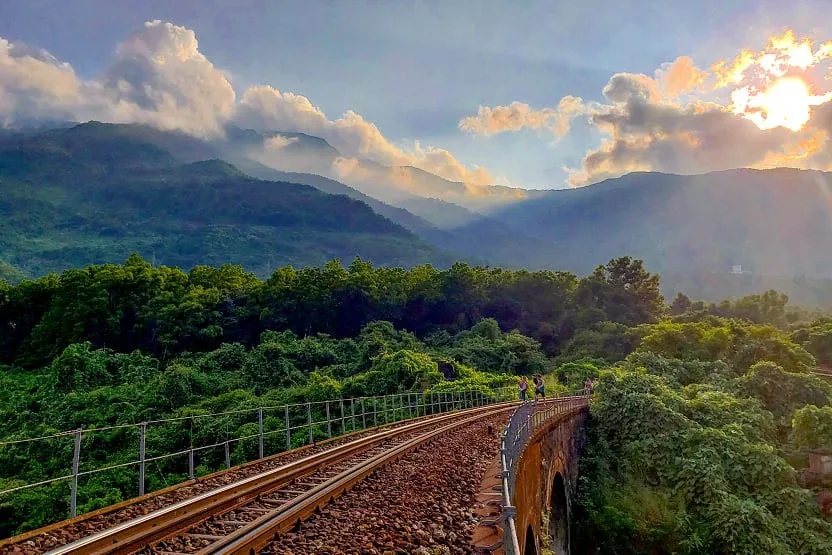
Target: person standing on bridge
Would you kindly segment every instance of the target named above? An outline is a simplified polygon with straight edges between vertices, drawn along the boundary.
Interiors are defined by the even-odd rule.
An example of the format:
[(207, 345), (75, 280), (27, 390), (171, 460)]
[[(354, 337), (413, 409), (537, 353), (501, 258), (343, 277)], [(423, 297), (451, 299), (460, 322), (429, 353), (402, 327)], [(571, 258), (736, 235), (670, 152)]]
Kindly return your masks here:
[(539, 375), (535, 377), (535, 390), (534, 397), (536, 401), (539, 395), (543, 399), (545, 399), (545, 385), (543, 377)]
[(526, 401), (526, 397), (529, 384), (527, 379), (524, 375), (520, 380), (519, 384), (520, 398), (521, 401), (524, 402)]

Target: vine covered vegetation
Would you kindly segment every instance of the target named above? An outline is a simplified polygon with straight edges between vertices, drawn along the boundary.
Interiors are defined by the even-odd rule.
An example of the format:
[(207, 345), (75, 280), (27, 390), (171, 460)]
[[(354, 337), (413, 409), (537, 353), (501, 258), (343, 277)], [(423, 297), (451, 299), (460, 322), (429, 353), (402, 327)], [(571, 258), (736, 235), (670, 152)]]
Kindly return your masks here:
[[(810, 450), (832, 449), (832, 382), (812, 373), (832, 361), (832, 321), (788, 306), (787, 297), (771, 292), (713, 305), (678, 296), (668, 307), (659, 291), (659, 278), (631, 258), (614, 259), (583, 278), (564, 272), (513, 271), (456, 264), (445, 271), (422, 265), (411, 269), (376, 267), (357, 259), (346, 268), (337, 260), (322, 267), (280, 268), (264, 281), (236, 266), (197, 267), (189, 271), (153, 266), (134, 254), (122, 265), (93, 266), (14, 284), (0, 280), (0, 439), (5, 442), (79, 428), (94, 428), (292, 403), (406, 392), (482, 391), (514, 385), (518, 375), (545, 374), (551, 392), (582, 386), (586, 378), (599, 378), (575, 508), (575, 551), (608, 553), (831, 553), (832, 527), (814, 500), (824, 486), (805, 471)], [(61, 482), (0, 497), (0, 536), (10, 536), (68, 516), (68, 484)], [(26, 444), (0, 447), (0, 490), (64, 474), (72, 453), (71, 440), (57, 448)], [(208, 441), (253, 434), (252, 421), (231, 413), (195, 431), (166, 426), (147, 439), (155, 450), (176, 451), (197, 435)], [(79, 483), (79, 514), (135, 496), (136, 472), (125, 469), (95, 475)], [(85, 461), (114, 464), (135, 459), (136, 442), (125, 427), (94, 435), (84, 446)], [(147, 486), (149, 492), (185, 478), (181, 467), (162, 462), (148, 469)], [(234, 463), (253, 458), (257, 445), (241, 442), (231, 455)], [(200, 460), (199, 475), (223, 467), (222, 453)]]

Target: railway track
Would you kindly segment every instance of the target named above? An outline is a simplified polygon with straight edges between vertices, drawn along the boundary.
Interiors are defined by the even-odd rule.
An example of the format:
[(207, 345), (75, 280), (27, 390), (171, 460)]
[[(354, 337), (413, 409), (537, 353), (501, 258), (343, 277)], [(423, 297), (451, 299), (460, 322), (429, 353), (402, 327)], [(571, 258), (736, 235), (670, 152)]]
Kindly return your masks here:
[(264, 471), (86, 536), (47, 552), (53, 554), (132, 553), (178, 555), (183, 554), (254, 553), (274, 539), (298, 526), (300, 522), (326, 505), (382, 466), (399, 458), (442, 435), (484, 417), (510, 411), (517, 403), (504, 403), (446, 414), (358, 438), (325, 451)]
[(336, 447), (359, 438), (437, 417), (436, 414), (367, 428), (327, 439), (276, 454), (168, 487), (145, 495), (87, 513), (9, 538), (0, 540), (0, 555), (39, 555), (99, 530), (108, 529), (128, 521), (243, 479)]

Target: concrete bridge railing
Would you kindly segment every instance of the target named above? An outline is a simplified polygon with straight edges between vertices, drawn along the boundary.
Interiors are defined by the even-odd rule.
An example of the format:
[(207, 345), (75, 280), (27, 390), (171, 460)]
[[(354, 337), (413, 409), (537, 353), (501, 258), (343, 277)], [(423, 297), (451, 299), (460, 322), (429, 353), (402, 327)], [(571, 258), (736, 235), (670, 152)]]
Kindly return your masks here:
[[(570, 417), (585, 413), (588, 406), (589, 396), (582, 392), (572, 393), (546, 401), (525, 403), (516, 409), (501, 437), (501, 512), (503, 532), (501, 545), (496, 545), (492, 548), (501, 548), (506, 555), (523, 555), (537, 552), (539, 525), (528, 528), (529, 515), (542, 514), (534, 501), (544, 501), (541, 495), (535, 495), (538, 484), (521, 483), (522, 493), (518, 496), (518, 476), (524, 482), (554, 482), (559, 475), (562, 492), (558, 495), (566, 498), (566, 493), (563, 478), (556, 470), (563, 472), (564, 460), (561, 454), (559, 469), (553, 469), (552, 446), (549, 450), (548, 469), (541, 468), (543, 448), (535, 449), (536, 458), (525, 465), (521, 464), (529, 446), (534, 445), (540, 447), (545, 435), (561, 422), (573, 423)], [(536, 531), (533, 538), (524, 533), (525, 527)], [(567, 436), (573, 436), (576, 432), (571, 428), (565, 431)], [(577, 468), (577, 461), (567, 461), (568, 465)], [(562, 519), (566, 519), (566, 511), (564, 507)], [(565, 498), (557, 502), (565, 505)], [(518, 516), (518, 501), (521, 505)], [(549, 491), (555, 491), (550, 486)]]

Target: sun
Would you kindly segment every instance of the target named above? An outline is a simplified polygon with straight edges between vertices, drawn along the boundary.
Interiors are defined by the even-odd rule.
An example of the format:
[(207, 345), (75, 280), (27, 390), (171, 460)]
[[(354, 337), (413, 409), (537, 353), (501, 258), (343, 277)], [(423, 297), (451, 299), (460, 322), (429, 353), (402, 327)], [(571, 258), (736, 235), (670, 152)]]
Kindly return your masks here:
[(797, 37), (793, 31), (788, 30), (781, 36), (771, 37), (766, 48), (757, 53), (745, 48), (733, 61), (724, 60), (714, 65), (713, 70), (718, 79), (716, 88), (734, 84), (740, 87), (732, 90), (730, 110), (753, 122), (761, 129), (766, 130), (780, 127), (798, 132), (808, 124), (812, 116), (812, 107), (821, 105), (832, 100), (832, 91), (818, 95), (804, 78), (809, 76), (808, 71), (820, 63), (832, 58), (832, 41), (828, 41), (816, 47), (813, 39)]
[(749, 108), (760, 108), (765, 115), (763, 122), (759, 126), (763, 129), (768, 129), (780, 126), (796, 131), (800, 130), (810, 119), (810, 107), (812, 103), (812, 96), (807, 86), (799, 77), (787, 77), (778, 80), (762, 94), (756, 97), (760, 99), (758, 105), (750, 104)]
[(737, 88), (732, 94), (732, 102), (735, 113), (740, 114), (754, 122), (761, 129), (772, 129), (778, 127), (783, 127), (798, 132), (809, 120), (811, 116), (811, 107), (819, 105), (830, 100), (830, 93), (820, 96), (813, 95), (805, 82), (800, 77), (783, 77), (775, 81), (766, 89), (762, 91), (754, 91), (749, 87)]

